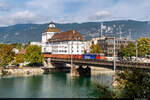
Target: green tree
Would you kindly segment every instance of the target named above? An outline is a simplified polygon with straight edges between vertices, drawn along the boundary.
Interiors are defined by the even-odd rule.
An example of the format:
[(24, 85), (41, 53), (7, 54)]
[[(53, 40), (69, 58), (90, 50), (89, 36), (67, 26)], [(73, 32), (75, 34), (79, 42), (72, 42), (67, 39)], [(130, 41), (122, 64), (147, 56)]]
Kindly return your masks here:
[(137, 55), (136, 54), (136, 47), (135, 43), (131, 42), (125, 47), (126, 49), (124, 51), (125, 54), (124, 55), (125, 57), (129, 57)]
[(145, 56), (146, 54), (150, 54), (150, 39), (148, 38), (139, 38), (138, 41), (138, 55), (141, 56)]
[(120, 73), (119, 72), (117, 76), (120, 76), (116, 79), (118, 82), (118, 87), (117, 87), (120, 91), (121, 89), (121, 93), (120, 97), (123, 98), (150, 98), (150, 70), (145, 71), (143, 70), (137, 69), (133, 67), (133, 69), (128, 69)]
[(33, 65), (40, 64), (42, 62), (43, 58), (43, 56), (41, 52), (41, 47), (40, 47), (36, 45), (30, 45), (26, 48), (25, 59), (27, 62), (31, 62), (29, 63)]
[(99, 44), (92, 44), (90, 48), (90, 53), (102, 53), (102, 52), (101, 48)]
[(15, 63), (17, 64), (25, 62), (24, 61), (24, 55), (22, 54), (17, 54), (15, 58)]
[(3, 45), (1, 49), (0, 47), (0, 65), (2, 66), (7, 65), (12, 61), (14, 60), (15, 53), (11, 50), (14, 48), (10, 45)]
[(89, 92), (89, 95), (92, 96), (99, 98), (116, 98), (117, 96), (115, 91), (110, 88), (108, 84), (105, 83), (105, 84), (101, 82), (102, 83), (97, 82), (93, 82), (91, 86), (92, 86), (92, 90), (90, 94)]
[(118, 52), (118, 56), (123, 57), (130, 57), (131, 59), (131, 56), (135, 56), (136, 54), (136, 47), (135, 43), (131, 42), (126, 46), (125, 46), (122, 44), (121, 44), (119, 49)]
[(92, 92), (93, 93), (89, 94), (95, 97), (102, 98), (150, 98), (150, 70), (145, 70), (137, 69), (134, 67), (131, 69), (132, 68), (128, 69), (127, 69), (123, 71), (116, 73), (117, 75), (115, 76), (117, 76), (115, 80), (117, 81), (117, 88), (116, 86), (115, 90), (111, 90), (109, 86), (110, 85), (104, 84), (103, 84), (96, 82), (96, 84), (92, 85), (93, 89), (92, 88)]
[(5, 44), (0, 44), (0, 49), (4, 47), (3, 46), (7, 45)]
[(125, 46), (122, 44), (121, 44), (118, 51), (118, 56), (123, 58), (125, 55)]
[(21, 46), (23, 45), (18, 43), (14, 43), (12, 44), (13, 48), (15, 48), (19, 50), (21, 50), (23, 46)]

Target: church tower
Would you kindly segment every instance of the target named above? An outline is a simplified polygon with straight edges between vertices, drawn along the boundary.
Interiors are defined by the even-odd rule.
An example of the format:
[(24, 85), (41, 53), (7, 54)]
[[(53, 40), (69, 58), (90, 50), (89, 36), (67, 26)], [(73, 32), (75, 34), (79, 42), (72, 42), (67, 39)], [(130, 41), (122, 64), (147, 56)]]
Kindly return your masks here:
[(56, 25), (52, 22), (51, 21), (47, 29), (43, 34), (42, 32), (42, 43), (44, 43), (48, 42), (48, 38), (49, 39), (55, 34), (61, 32), (54, 26)]
[(54, 34), (55, 35), (57, 33), (61, 32), (56, 28), (54, 23), (52, 22), (51, 21), (47, 29), (43, 34), (42, 32), (42, 42), (41, 40), (42, 44), (42, 52), (44, 53), (48, 52), (49, 54), (52, 50), (52, 47), (51, 46), (48, 42), (48, 40), (52, 38)]

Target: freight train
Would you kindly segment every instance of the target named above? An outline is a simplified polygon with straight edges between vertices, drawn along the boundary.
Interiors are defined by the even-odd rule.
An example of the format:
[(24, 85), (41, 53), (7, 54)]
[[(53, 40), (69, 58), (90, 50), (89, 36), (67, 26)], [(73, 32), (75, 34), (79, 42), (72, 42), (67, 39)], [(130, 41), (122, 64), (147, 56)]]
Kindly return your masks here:
[(72, 55), (72, 59), (94, 59), (101, 60), (105, 60), (106, 58), (104, 54), (80, 54), (82, 55), (78, 54), (71, 54), (73, 55), (67, 54), (44, 54), (44, 57), (47, 58), (56, 58), (67, 59), (71, 59), (71, 57)]

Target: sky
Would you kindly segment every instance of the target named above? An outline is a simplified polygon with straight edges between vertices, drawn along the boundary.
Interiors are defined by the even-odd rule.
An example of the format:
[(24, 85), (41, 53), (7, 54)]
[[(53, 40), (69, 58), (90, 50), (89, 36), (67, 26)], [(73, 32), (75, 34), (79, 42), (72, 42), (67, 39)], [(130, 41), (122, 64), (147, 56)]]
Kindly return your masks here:
[(43, 24), (44, 23), (48, 23), (51, 21), (53, 21), (57, 23), (74, 23), (74, 22), (78, 23), (87, 22), (91, 22), (117, 20), (129, 20), (127, 19), (137, 20), (141, 21), (150, 20), (150, 0), (0, 0), (0, 27), (5, 26), (7, 26), (16, 24), (33, 23)]

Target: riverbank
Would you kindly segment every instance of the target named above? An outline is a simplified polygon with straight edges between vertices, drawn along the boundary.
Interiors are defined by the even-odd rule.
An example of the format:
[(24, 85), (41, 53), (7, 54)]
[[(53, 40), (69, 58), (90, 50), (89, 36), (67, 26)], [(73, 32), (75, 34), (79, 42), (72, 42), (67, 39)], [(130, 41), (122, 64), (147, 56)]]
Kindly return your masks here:
[[(39, 74), (43, 74), (44, 70), (42, 69), (40, 68), (42, 67), (24, 67), (20, 69), (4, 69), (3, 72), (4, 70), (7, 74), (11, 75), (9, 74), (16, 75), (22, 75), (26, 74), (28, 75), (31, 74), (29, 75), (33, 74), (32, 75), (36, 74), (34, 75)], [(106, 68), (96, 67), (92, 66), (91, 69), (91, 75), (106, 74), (112, 74), (115, 72), (113, 70)], [(2, 67), (0, 67), (0, 75), (2, 75)]]
[(19, 75), (30, 74), (34, 74), (32, 75), (37, 74), (42, 74), (44, 71), (40, 68), (42, 67), (24, 67), (20, 69), (4, 69), (0, 68), (0, 75), (4, 74), (2, 72), (2, 71), (7, 74), (10, 75)]
[(104, 74), (114, 74), (114, 71), (111, 69), (99, 67), (96, 67), (92, 66), (91, 69), (91, 75), (95, 75)]

